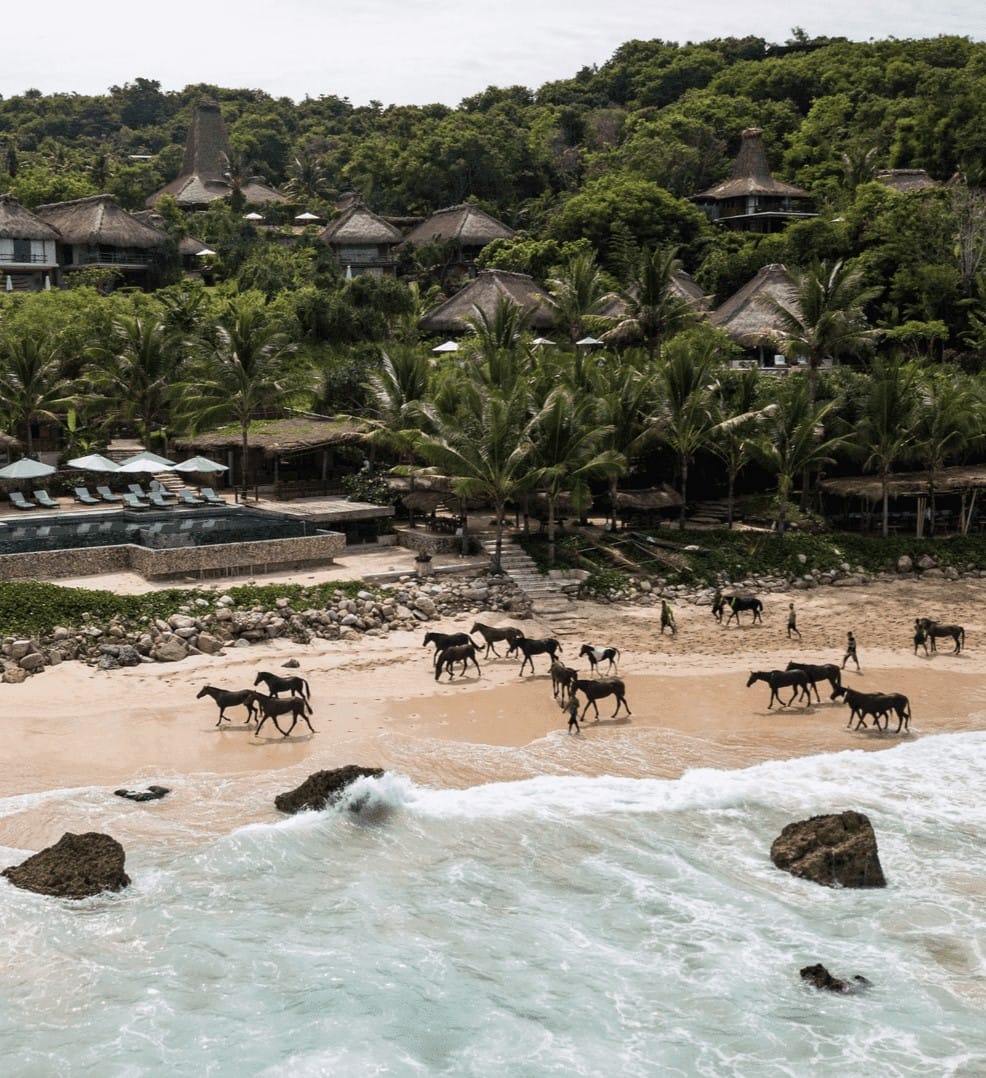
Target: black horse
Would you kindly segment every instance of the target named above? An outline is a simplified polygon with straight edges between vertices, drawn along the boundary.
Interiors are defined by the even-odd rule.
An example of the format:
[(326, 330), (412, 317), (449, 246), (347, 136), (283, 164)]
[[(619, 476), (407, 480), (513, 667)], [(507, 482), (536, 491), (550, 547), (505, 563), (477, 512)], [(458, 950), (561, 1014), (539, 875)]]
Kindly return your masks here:
[(432, 632), (426, 633), (422, 647), (433, 643), (436, 649), (433, 658), (433, 664), (437, 665), (441, 652), (451, 646), (457, 646), (474, 643), (469, 634), (464, 632), (450, 633)]
[(561, 650), (561, 643), (556, 638), (533, 639), (521, 636), (511, 642), (508, 651), (508, 656), (519, 650), (524, 657), (518, 676), (522, 676), (526, 665), (530, 663), (533, 675), (535, 671), (532, 656), (546, 654), (554, 661), (557, 652)]
[(723, 613), (727, 607), (729, 612), (725, 622), (727, 627), (733, 618), (740, 622), (739, 616), (741, 612), (748, 611), (752, 612), (752, 624), (758, 621), (762, 624), (762, 614), (763, 604), (761, 600), (754, 596), (724, 595), (717, 593), (713, 602), (712, 612), (718, 622), (722, 622)]
[(880, 730), (880, 716), (884, 718), (883, 730), (887, 731), (889, 724), (889, 712), (894, 711), (898, 718), (898, 726), (895, 732), (899, 734), (902, 729), (909, 731), (910, 707), (908, 696), (898, 693), (865, 693), (846, 687), (841, 687), (835, 694), (843, 697), (851, 709), (847, 727), (851, 725), (854, 717), (858, 718), (855, 729), (865, 726), (866, 716), (872, 717), (874, 725)]
[(828, 680), (833, 691), (830, 696), (832, 700), (836, 699), (836, 691), (841, 685), (841, 668), (836, 664), (809, 664), (792, 661), (787, 664), (787, 670), (801, 670), (805, 672), (808, 678), (810, 687), (815, 692), (816, 700), (820, 701), (817, 686), (817, 681)]
[(197, 694), (196, 699), (206, 696), (213, 698), (219, 707), (219, 718), (215, 726), (220, 726), (223, 720), (230, 721), (225, 714), (226, 708), (235, 706), (244, 705), (247, 709), (247, 717), (244, 721), (248, 723), (255, 718), (257, 706), (256, 699), (258, 695), (253, 689), (227, 690), (208, 685), (201, 688)]
[(463, 666), (459, 676), (465, 676), (469, 661), (476, 667), (477, 675), (481, 677), (481, 670), (476, 658), (477, 646), (473, 642), (450, 646), (438, 653), (435, 668), (435, 681), (439, 680), (442, 673), (447, 672), (451, 681), (455, 675), (453, 669), (456, 662), (461, 662)]
[(617, 705), (612, 718), (616, 718), (622, 705), (626, 710), (627, 716), (631, 715), (625, 696), (625, 685), (622, 679), (616, 678), (589, 680), (578, 679), (571, 690), (571, 698), (574, 702), (581, 691), (586, 697), (586, 704), (579, 719), (583, 720), (590, 704), (593, 706), (597, 723), (599, 720), (598, 699), (612, 695), (616, 695)]
[(279, 676), (269, 672), (259, 672), (256, 676), (254, 685), (265, 683), (272, 698), (277, 698), (280, 692), (290, 692), (291, 696), (299, 696), (310, 702), (310, 695), (308, 683), (305, 679), (299, 676)]
[[(790, 706), (799, 695), (810, 705), (811, 699), (808, 675), (802, 670), (791, 670), (785, 671), (776, 670), (751, 672), (747, 684), (748, 688), (758, 681), (764, 681), (770, 686), (771, 692), (768, 708), (772, 707), (774, 700), (778, 701), (782, 707)], [(777, 690), (784, 687), (791, 687), (795, 690), (786, 704), (779, 696)]]
[[(303, 719), (311, 732), (315, 732), (308, 718), (312, 711), (305, 697), (293, 697), (282, 699), (257, 693), (256, 700), (261, 712), (262, 716), (253, 736), (259, 735), (261, 728), (269, 717), (272, 721), (280, 734), (285, 738), (292, 732), (299, 718)], [(283, 730), (277, 720), (278, 715), (292, 714), (292, 723), (287, 731)]]
[(929, 618), (917, 619), (925, 632), (930, 643), (931, 651), (936, 652), (936, 638), (952, 637), (954, 644), (953, 653), (959, 654), (964, 643), (965, 635), (963, 627), (958, 625), (943, 625)]
[(497, 627), (489, 626), (479, 622), (475, 622), (471, 629), (470, 634), (480, 633), (484, 640), (487, 647), (483, 657), (488, 659), (491, 652), (499, 658), (499, 654), (496, 650), (494, 644), (505, 641), (512, 645), (514, 640), (524, 635), (522, 630), (513, 626)]

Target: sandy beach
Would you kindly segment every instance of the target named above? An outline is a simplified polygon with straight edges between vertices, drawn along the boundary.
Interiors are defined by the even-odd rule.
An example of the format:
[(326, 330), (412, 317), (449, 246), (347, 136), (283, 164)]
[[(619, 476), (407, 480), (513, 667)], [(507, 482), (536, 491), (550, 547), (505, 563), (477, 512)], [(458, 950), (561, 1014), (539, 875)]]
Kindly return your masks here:
[[(563, 659), (588, 674), (587, 660), (576, 661), (580, 643), (616, 645), (632, 715), (613, 720), (613, 698), (601, 701), (599, 723), (590, 712), (580, 737), (567, 734), (567, 717), (553, 702), (547, 657), (536, 657), (536, 674), (519, 677), (517, 659), (481, 660), (482, 672), (436, 683), (423, 632), (468, 630), (471, 623), (427, 623), (420, 632), (301, 646), (284, 640), (229, 651), (224, 655), (104, 672), (70, 661), (17, 685), (3, 685), (5, 767), (0, 775), (0, 797), (9, 798), (63, 788), (102, 787), (82, 820), (36, 796), (22, 797), (0, 821), (0, 844), (33, 851), (56, 840), (66, 831), (107, 830), (120, 839), (152, 839), (159, 824), (179, 825), (190, 837), (276, 817), (272, 797), (318, 770), (353, 763), (396, 770), (422, 785), (457, 787), (549, 774), (623, 775), (673, 778), (692, 768), (738, 769), (761, 761), (843, 750), (880, 750), (900, 743), (894, 734), (847, 730), (848, 707), (829, 700), (823, 685), (821, 703), (768, 710), (768, 686), (745, 687), (750, 670), (783, 668), (789, 660), (841, 663), (847, 629), (857, 636), (861, 674), (850, 663), (843, 680), (863, 690), (904, 692), (912, 703), (911, 738), (986, 728), (986, 653), (981, 648), (986, 581), (905, 580), (850, 588), (822, 588), (765, 595), (764, 625), (720, 626), (705, 605), (677, 605), (678, 634), (662, 636), (655, 608), (581, 603), (585, 631), (563, 637)], [(218, 709), (211, 699), (195, 699), (200, 687), (249, 688), (259, 670), (281, 673), (290, 658), (311, 686), (314, 736), (301, 724), (285, 739), (268, 722), (258, 738), (239, 707), (217, 728)], [(931, 657), (913, 655), (912, 622), (919, 614), (965, 625), (969, 649), (953, 656), (950, 642)], [(173, 791), (162, 801), (139, 805), (111, 795), (116, 787), (141, 788), (155, 782)], [(795, 601), (802, 640), (787, 640), (787, 608)], [(529, 636), (553, 635), (549, 624), (517, 621)], [(494, 624), (512, 623), (502, 614), (478, 616)], [(119, 589), (140, 587), (139, 580), (113, 580)]]

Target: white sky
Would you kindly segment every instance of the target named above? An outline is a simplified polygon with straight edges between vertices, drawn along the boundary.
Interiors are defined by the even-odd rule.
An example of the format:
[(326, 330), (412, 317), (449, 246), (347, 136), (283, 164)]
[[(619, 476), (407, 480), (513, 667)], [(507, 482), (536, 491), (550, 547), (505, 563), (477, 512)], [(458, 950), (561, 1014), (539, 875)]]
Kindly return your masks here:
[(334, 94), (361, 105), (374, 98), (386, 104), (456, 103), (490, 85), (536, 87), (555, 79), (572, 77), (582, 66), (603, 64), (620, 44), (633, 38), (683, 42), (752, 34), (783, 43), (796, 25), (811, 35), (844, 36), (854, 40), (965, 35), (979, 41), (986, 37), (986, 11), (981, 0), (947, 0), (931, 5), (905, 0), (794, 0), (710, 0), (692, 4), (629, 0), (392, 0), (252, 0), (150, 5), (144, 0), (105, 0), (87, 5), (75, 0), (50, 0), (45, 5), (6, 4), (2, 19), (0, 94), (7, 97), (35, 87), (43, 92), (99, 94), (140, 77), (158, 80), (166, 92), (199, 82), (235, 88), (248, 87), (295, 99)]

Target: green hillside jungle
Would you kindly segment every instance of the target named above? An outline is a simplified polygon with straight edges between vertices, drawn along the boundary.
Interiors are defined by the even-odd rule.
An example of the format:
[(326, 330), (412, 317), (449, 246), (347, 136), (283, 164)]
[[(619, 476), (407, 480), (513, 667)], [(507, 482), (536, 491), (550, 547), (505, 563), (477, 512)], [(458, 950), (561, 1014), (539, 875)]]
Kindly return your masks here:
[[(752, 37), (691, 44), (630, 40), (605, 62), (539, 88), (491, 87), (457, 105), (356, 105), (331, 94), (298, 101), (201, 83), (173, 93), (142, 77), (98, 96), (26, 92), (0, 100), (0, 187), (27, 208), (106, 192), (134, 212), (179, 173), (192, 109), (205, 98), (219, 102), (229, 135), (232, 197), (191, 215), (166, 198), (157, 208), (176, 244), (148, 292), (116, 287), (97, 270), (73, 273), (64, 287), (35, 293), (0, 292), (0, 427), (30, 456), (54, 429), (63, 459), (103, 448), (112, 436), (128, 432), (165, 451), (181, 437), (231, 423), (247, 439), (260, 418), (293, 412), (361, 421), (373, 432), (370, 446), (351, 450), (354, 474), (368, 451), (376, 469), (427, 465), (453, 477), (457, 494), (483, 497), (500, 520), (522, 496), (539, 493), (547, 505), (548, 563), (566, 554), (559, 523), (619, 490), (670, 484), (690, 506), (700, 499), (743, 499), (780, 534), (821, 529), (820, 478), (940, 469), (986, 461), (986, 44), (959, 37), (862, 42), (810, 38), (797, 29), (783, 45)], [(448, 251), (437, 245), (402, 250), (396, 278), (348, 277), (312, 226), (288, 244), (277, 232), (303, 210), (330, 221), (353, 192), (377, 214), (410, 223), (448, 206), (471, 200), (518, 233), (484, 248), (477, 266), (529, 273), (550, 291), (556, 317), (553, 348), (537, 348), (522, 311), (502, 304), (493, 317), (477, 317), (456, 355), (437, 359), (417, 320), (450, 292)], [(805, 372), (776, 378), (729, 367), (739, 347), (688, 311), (668, 286), (677, 267), (689, 272), (716, 306), (774, 262), (787, 267), (799, 301), (777, 346), (802, 358)], [(809, 191), (819, 213), (766, 236), (726, 230), (711, 224), (687, 197), (729, 177), (744, 128), (761, 127), (773, 175)], [(289, 204), (264, 207), (267, 228), (248, 222), (238, 185), (255, 177), (291, 196)], [(176, 242), (190, 234), (214, 251), (207, 282), (181, 274)], [(937, 185), (905, 194), (875, 180), (883, 169), (923, 169)], [(889, 536), (893, 505), (884, 497), (872, 531)], [(587, 333), (607, 341), (589, 356), (573, 342)], [(624, 299), (619, 315), (605, 316), (614, 294)], [(962, 538), (966, 563), (979, 539)]]

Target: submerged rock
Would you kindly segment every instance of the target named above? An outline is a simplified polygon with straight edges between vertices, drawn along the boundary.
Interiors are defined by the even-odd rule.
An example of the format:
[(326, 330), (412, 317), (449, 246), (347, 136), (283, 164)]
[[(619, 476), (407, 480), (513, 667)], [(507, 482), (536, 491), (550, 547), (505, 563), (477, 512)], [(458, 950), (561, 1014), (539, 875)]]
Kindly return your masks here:
[(804, 967), (800, 970), (800, 977), (817, 989), (850, 994), (871, 986), (871, 982), (862, 975), (855, 975), (848, 981), (834, 977), (821, 963)]
[(857, 888), (887, 886), (879, 859), (875, 835), (868, 817), (858, 812), (847, 811), (840, 814), (823, 815), (787, 825), (773, 842), (770, 853), (771, 860), (778, 867), (798, 877), (811, 880), (823, 885)]
[(114, 791), (115, 795), (128, 799), (139, 802), (161, 799), (170, 792), (169, 788), (156, 785), (150, 785), (143, 791), (136, 791), (124, 789), (119, 789)]
[(19, 865), (3, 870), (2, 875), (17, 887), (42, 894), (75, 899), (85, 898), (106, 891), (120, 891), (132, 882), (125, 871), (125, 855), (122, 845), (110, 836), (100, 833), (90, 832), (79, 835), (66, 832), (56, 844), (30, 857)]
[(383, 769), (349, 765), (338, 769), (321, 771), (314, 773), (294, 790), (279, 794), (275, 798), (275, 807), (281, 812), (293, 814), (303, 811), (319, 811), (340, 798), (345, 788), (361, 777), (381, 777), (384, 773)]

